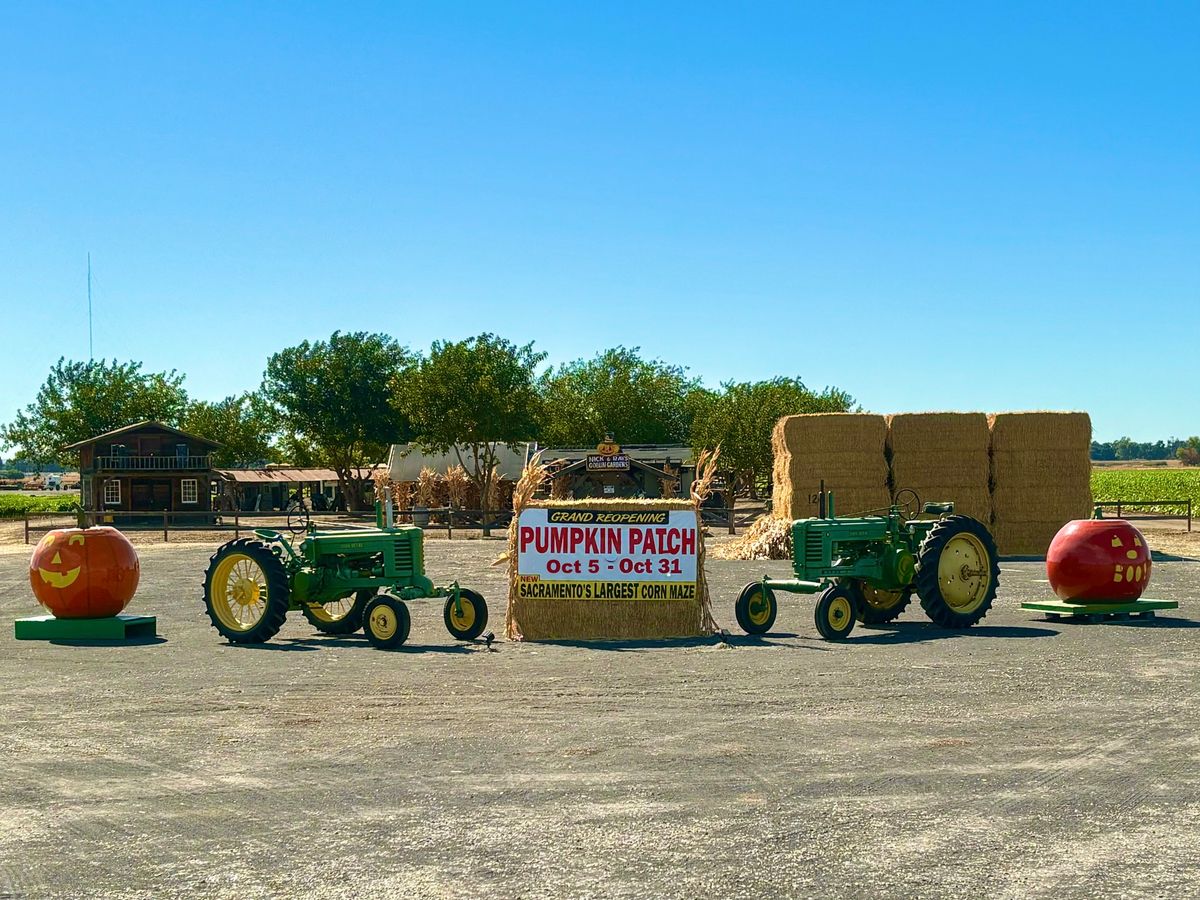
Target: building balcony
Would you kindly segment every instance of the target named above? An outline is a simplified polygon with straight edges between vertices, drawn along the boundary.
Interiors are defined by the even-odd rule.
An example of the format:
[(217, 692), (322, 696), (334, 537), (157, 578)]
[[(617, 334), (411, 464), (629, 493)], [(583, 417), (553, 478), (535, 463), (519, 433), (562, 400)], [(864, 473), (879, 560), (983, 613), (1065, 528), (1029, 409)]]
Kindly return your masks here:
[(172, 471), (199, 471), (211, 469), (211, 459), (210, 455), (194, 456), (165, 455), (135, 455), (97, 456), (92, 470), (97, 472), (156, 471), (161, 472)]

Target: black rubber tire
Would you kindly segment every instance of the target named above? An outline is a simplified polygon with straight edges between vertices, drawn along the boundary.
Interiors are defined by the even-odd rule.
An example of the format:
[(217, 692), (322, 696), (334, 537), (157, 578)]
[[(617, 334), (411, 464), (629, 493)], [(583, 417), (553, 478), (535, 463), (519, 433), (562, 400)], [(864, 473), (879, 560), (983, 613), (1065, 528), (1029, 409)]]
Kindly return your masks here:
[(314, 628), (323, 633), (333, 635), (342, 635), (353, 634), (362, 628), (363, 612), (367, 604), (376, 594), (376, 589), (362, 589), (357, 592), (351, 609), (345, 616), (333, 621), (323, 620), (307, 604), (301, 607), (302, 614)]
[(444, 622), (448, 632), (456, 639), (462, 641), (474, 641), (484, 630), (488, 621), (488, 610), (484, 598), (477, 592), (460, 587), (459, 592), (461, 602), (469, 602), (475, 610), (475, 618), (470, 627), (462, 630), (458, 629), (453, 622), (452, 611), (454, 604), (454, 597), (448, 597), (444, 605)]
[[(739, 626), (745, 633), (757, 635), (767, 633), (773, 625), (777, 616), (777, 601), (773, 591), (769, 588), (764, 588), (761, 582), (751, 582), (745, 586), (739, 595), (735, 603), (735, 616)], [(768, 606), (766, 619), (758, 622), (753, 621), (751, 607), (761, 594)]]
[(857, 620), (864, 625), (871, 626), (889, 623), (900, 616), (910, 603), (914, 592), (911, 587), (900, 591), (901, 595), (894, 604), (886, 608), (880, 608), (869, 603), (864, 595), (864, 584), (860, 579), (845, 580), (844, 586), (852, 594), (855, 606)]
[[(363, 625), (364, 633), (370, 643), (377, 649), (393, 649), (402, 645), (408, 638), (411, 626), (411, 619), (407, 606), (396, 597), (386, 594), (378, 594), (367, 603), (363, 613)], [(394, 631), (386, 632), (377, 631), (379, 622), (372, 617), (380, 607), (387, 607), (395, 617), (397, 625)]]
[[(269, 545), (259, 540), (250, 538), (241, 538), (223, 544), (210, 558), (204, 581), (204, 599), (206, 611), (214, 628), (231, 643), (263, 643), (270, 640), (281, 629), (289, 608), (290, 585), (286, 570), (282, 562), (272, 551)], [(233, 553), (242, 553), (254, 560), (264, 574), (267, 594), (264, 614), (252, 628), (245, 630), (237, 630), (226, 625), (214, 611), (212, 599), (212, 578), (220, 562)]]
[[(915, 587), (922, 607), (931, 621), (942, 627), (950, 629), (968, 628), (984, 618), (992, 605), (998, 589), (1000, 575), (996, 545), (988, 529), (980, 522), (968, 516), (952, 515), (944, 518), (934, 525), (920, 546), (916, 563)], [(962, 533), (968, 533), (980, 542), (988, 556), (989, 581), (984, 599), (968, 612), (957, 611), (944, 599), (938, 578), (939, 563), (942, 553), (953, 538)]]
[(856, 605), (852, 593), (843, 586), (836, 585), (828, 588), (819, 595), (814, 613), (816, 627), (822, 638), (828, 641), (842, 641), (853, 631), (856, 615)]

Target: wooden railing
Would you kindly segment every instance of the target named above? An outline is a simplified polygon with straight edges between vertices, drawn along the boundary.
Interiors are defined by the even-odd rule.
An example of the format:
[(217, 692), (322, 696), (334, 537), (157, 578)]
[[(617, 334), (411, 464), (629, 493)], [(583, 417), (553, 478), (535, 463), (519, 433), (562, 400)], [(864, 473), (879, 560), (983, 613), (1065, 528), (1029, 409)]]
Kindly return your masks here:
[(177, 456), (166, 454), (162, 455), (134, 455), (96, 456), (94, 469), (98, 471), (191, 471), (206, 470), (210, 468), (210, 456)]

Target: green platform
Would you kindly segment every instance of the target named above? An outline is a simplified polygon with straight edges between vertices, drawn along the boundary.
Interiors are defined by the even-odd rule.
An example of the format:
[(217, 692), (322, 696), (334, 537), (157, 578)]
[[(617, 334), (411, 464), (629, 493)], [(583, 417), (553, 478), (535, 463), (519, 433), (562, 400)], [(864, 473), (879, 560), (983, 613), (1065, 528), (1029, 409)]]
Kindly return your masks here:
[(114, 617), (87, 619), (62, 619), (48, 615), (22, 618), (15, 621), (15, 636), (16, 640), (111, 641), (151, 638), (156, 636), (156, 617), (122, 614)]
[(1093, 622), (1126, 619), (1131, 617), (1146, 618), (1153, 618), (1156, 610), (1178, 609), (1178, 602), (1165, 600), (1146, 599), (1124, 602), (1093, 602), (1075, 603), (1056, 600), (1025, 602), (1019, 606), (1024, 610), (1045, 613), (1049, 619), (1063, 618)]

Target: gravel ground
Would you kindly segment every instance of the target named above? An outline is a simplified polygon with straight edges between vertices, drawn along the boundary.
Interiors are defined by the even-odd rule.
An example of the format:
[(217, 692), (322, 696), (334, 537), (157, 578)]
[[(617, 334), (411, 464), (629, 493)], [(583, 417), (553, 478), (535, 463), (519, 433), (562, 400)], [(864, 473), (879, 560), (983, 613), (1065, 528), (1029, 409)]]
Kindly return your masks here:
[[(322, 638), (296, 614), (269, 646), (246, 648), (222, 643), (203, 614), (199, 585), (211, 546), (142, 546), (143, 583), (130, 611), (157, 613), (162, 640), (130, 646), (64, 646), (12, 640), (11, 620), (35, 612), (25, 575), (28, 548), (0, 546), (0, 769), (0, 898), (237, 896), (663, 897), (1183, 897), (1200, 895), (1200, 622), (1200, 562), (1157, 563), (1149, 595), (1181, 601), (1181, 610), (1151, 622), (1087, 626), (1045, 621), (1016, 608), (1020, 600), (1047, 596), (1041, 563), (1005, 563), (1000, 599), (984, 624), (961, 634), (936, 629), (911, 609), (895, 626), (859, 630), (839, 646), (816, 638), (808, 598), (787, 598), (774, 633), (763, 639), (608, 645), (457, 645), (446, 635), (437, 602), (415, 602), (411, 644), (391, 654), (373, 650), (360, 638)], [(431, 574), (482, 589), (492, 602), (492, 628), (502, 633), (504, 571), (487, 565), (503, 547), (499, 541), (454, 541), (430, 547)], [(787, 563), (713, 562), (708, 567), (718, 621), (730, 627), (736, 590), (753, 576), (786, 573)]]

